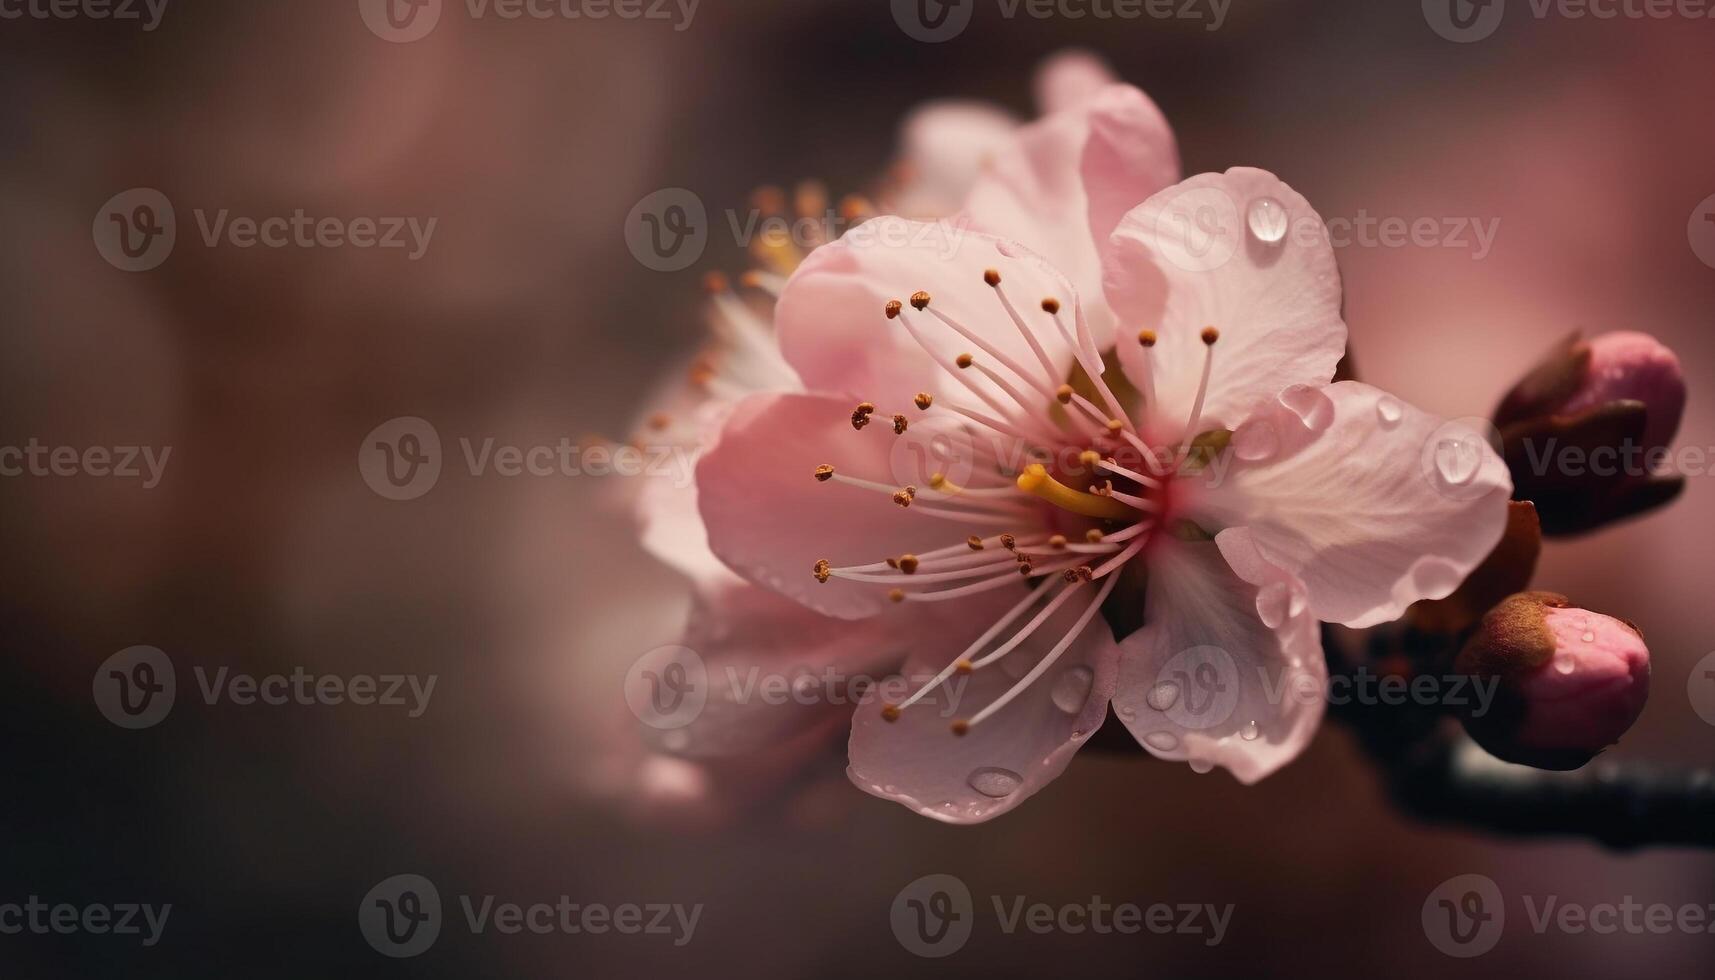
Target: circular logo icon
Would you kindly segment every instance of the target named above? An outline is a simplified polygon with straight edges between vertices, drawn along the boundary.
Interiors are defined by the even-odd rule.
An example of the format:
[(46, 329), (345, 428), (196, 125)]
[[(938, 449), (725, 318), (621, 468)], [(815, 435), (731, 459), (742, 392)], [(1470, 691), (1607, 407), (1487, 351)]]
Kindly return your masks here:
[(1212, 646), (1196, 646), (1184, 650), (1170, 658), (1159, 670), (1153, 686), (1146, 696), (1148, 706), (1160, 712), (1176, 725), (1185, 730), (1200, 731), (1223, 724), (1230, 719), (1237, 708), (1241, 690), (1241, 681), (1236, 663), (1226, 650)]
[(1229, 194), (1219, 187), (1204, 186), (1185, 189), (1167, 201), (1155, 220), (1156, 242), (1163, 258), (1186, 271), (1203, 272), (1218, 269), (1231, 259), (1241, 245), (1243, 226), (1238, 206)]
[(1687, 235), (1691, 248), (1700, 261), (1711, 268), (1715, 268), (1715, 194), (1703, 200), (1694, 210), (1688, 223)]
[(1715, 726), (1715, 651), (1700, 660), (1693, 669), (1687, 683), (1687, 693), (1694, 710), (1705, 723)]
[(1465, 874), (1447, 880), (1430, 893), (1423, 905), (1421, 915), (1424, 932), (1432, 945), (1442, 953), (1455, 958), (1472, 958), (1488, 952), (1498, 943), (1504, 928), (1504, 905), (1501, 893), (1495, 882), (1483, 875)]
[(152, 727), (166, 718), (176, 701), (176, 674), (170, 658), (160, 649), (143, 644), (123, 649), (109, 657), (98, 668), (91, 683), (95, 705), (108, 720), (119, 727), (134, 730)]
[(647, 195), (632, 208), (625, 219), (624, 234), (629, 249), (640, 264), (654, 271), (673, 272), (687, 268), (700, 258), (707, 244), (708, 224), (705, 206), (697, 195), (685, 188), (667, 188)]
[(442, 468), (441, 443), (436, 429), (422, 417), (396, 417), (372, 429), (361, 443), (358, 454), (358, 467), (363, 479), (374, 492), (389, 500), (401, 501), (414, 499), (425, 494), (437, 484)]
[[(960, 417), (937, 415), (910, 422), (905, 432), (893, 439), (889, 454), (889, 467), (895, 483), (927, 490), (940, 481), (941, 492), (956, 495), (959, 489), (970, 487), (975, 465), (976, 434), (970, 423)], [(889, 418), (878, 416), (872, 424), (887, 426), (894, 424)]]
[(360, 16), (371, 32), (382, 39), (394, 43), (408, 43), (425, 37), (436, 27), (441, 17), (443, 0), (358, 0)]
[(361, 903), (358, 913), (360, 931), (371, 947), (384, 955), (394, 958), (414, 957), (428, 950), (437, 940), (442, 924), (441, 899), (434, 884), (421, 875), (401, 874), (386, 879), (370, 890)]
[(970, 23), (976, 0), (892, 0), (891, 7), (894, 19), (905, 34), (915, 40), (927, 43), (938, 43), (950, 40), (961, 34)]
[(698, 718), (707, 702), (709, 691), (707, 672), (702, 658), (691, 648), (677, 645), (666, 645), (652, 649), (638, 658), (626, 675), (625, 695), (628, 705), (639, 720), (653, 728), (666, 730), (686, 727)]
[(1436, 34), (1447, 40), (1458, 43), (1470, 43), (1486, 39), (1497, 30), (1504, 16), (1505, 0), (1422, 0), (1422, 9), (1427, 23)]
[(1479, 479), (1486, 466), (1499, 465), (1494, 460), (1496, 449), (1502, 444), (1499, 432), (1488, 419), (1480, 417), (1466, 417), (1448, 421), (1437, 427), (1424, 442), (1420, 451), (1420, 466), (1423, 476), (1443, 496), (1462, 501), (1474, 500), (1493, 492), (1495, 488), (1491, 482)]
[(97, 250), (108, 263), (121, 270), (131, 272), (148, 271), (161, 265), (170, 255), (176, 242), (176, 220), (173, 207), (163, 193), (151, 188), (134, 188), (112, 196), (97, 212), (92, 225), (92, 236)]
[(896, 938), (907, 951), (924, 958), (942, 958), (958, 952), (968, 941), (974, 924), (974, 908), (969, 888), (958, 878), (949, 874), (933, 874), (915, 879), (897, 894), (890, 908), (890, 924)]

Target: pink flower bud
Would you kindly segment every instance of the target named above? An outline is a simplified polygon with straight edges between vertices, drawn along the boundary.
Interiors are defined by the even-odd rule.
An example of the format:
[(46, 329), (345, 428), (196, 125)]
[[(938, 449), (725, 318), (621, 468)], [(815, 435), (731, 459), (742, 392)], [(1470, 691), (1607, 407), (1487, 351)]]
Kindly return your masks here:
[(1637, 719), (1648, 697), (1649, 653), (1639, 629), (1623, 620), (1576, 608), (1563, 596), (1545, 592), (1524, 592), (1510, 597), (1492, 609), (1458, 657), (1457, 670), (1497, 686), (1486, 711), (1478, 698), (1463, 720), (1471, 737), (1500, 759), (1546, 769), (1572, 769), (1580, 767), (1623, 735)]
[(1625, 400), (1643, 402), (1647, 410), (1647, 419), (1642, 437), (1645, 450), (1664, 449), (1669, 446), (1680, 425), (1686, 399), (1685, 381), (1678, 359), (1671, 350), (1647, 334), (1636, 332), (1614, 332), (1601, 335), (1589, 341), (1590, 357), (1588, 368), (1582, 383), (1558, 410), (1560, 414), (1574, 414), (1612, 402)]

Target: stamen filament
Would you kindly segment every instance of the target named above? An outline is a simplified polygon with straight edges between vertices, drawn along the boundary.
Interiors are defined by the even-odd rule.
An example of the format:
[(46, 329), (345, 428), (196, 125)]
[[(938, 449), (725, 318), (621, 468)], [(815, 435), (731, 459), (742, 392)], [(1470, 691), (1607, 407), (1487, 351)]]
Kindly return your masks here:
[(961, 653), (950, 661), (936, 676), (894, 707), (899, 710), (910, 707), (951, 676), (970, 655), (984, 646), (1013, 622), (1053, 584), (1054, 580), (1050, 576), (1022, 599)]
[(955, 730), (966, 731), (990, 717), (1003, 708), (1044, 674), (1079, 637), (1119, 580), (1117, 576), (1106, 580), (1093, 600), (1086, 608), (1072, 628), (1046, 655), (1009, 690), (964, 723), (954, 722)]

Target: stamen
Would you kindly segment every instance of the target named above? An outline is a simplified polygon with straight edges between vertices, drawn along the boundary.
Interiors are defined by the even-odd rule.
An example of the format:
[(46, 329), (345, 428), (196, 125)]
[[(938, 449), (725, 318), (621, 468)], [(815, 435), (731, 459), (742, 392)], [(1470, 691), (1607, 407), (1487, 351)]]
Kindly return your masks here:
[(1103, 583), (1095, 597), (1082, 613), (1070, 631), (1028, 672), (1009, 690), (968, 720), (955, 721), (952, 727), (955, 734), (964, 734), (1003, 708), (1044, 674), (1077, 639), (1082, 633), (1119, 580), (1116, 575)]
[(835, 476), (835, 468), (831, 465), (827, 464), (823, 464), (816, 467), (814, 474), (817, 481), (822, 482), (826, 482)]
[(933, 397), (930, 393), (920, 392), (914, 397), (914, 402), (920, 410), (927, 411), (931, 406), (933, 402)]
[(1134, 516), (1134, 511), (1122, 503), (1070, 488), (1054, 479), (1042, 464), (1032, 463), (1017, 479), (1017, 485), (1020, 490), (1037, 496), (1063, 509), (1094, 518), (1113, 520), (1125, 520)]
[(907, 430), (909, 423), (905, 416), (901, 414), (896, 414), (892, 416), (893, 428), (896, 435), (903, 435)]
[[(894, 721), (897, 717), (897, 711), (914, 704), (960, 669), (960, 664), (969, 664), (969, 657), (988, 643), (1013, 622), (1041, 596), (1052, 583), (1053, 579), (1046, 579), (1016, 604), (935, 676), (910, 696), (895, 706)], [(883, 713), (885, 718), (888, 712), (884, 706)]]
[(1175, 458), (1174, 469), (1181, 465), (1188, 454), (1190, 445), (1197, 435), (1201, 415), (1210, 381), (1214, 346), (1219, 338), (1219, 332), (1214, 326), (1204, 327), (1200, 335), (1206, 349), (1200, 380), (1180, 448)]
[[(973, 662), (973, 668), (979, 670), (1001, 659), (1030, 637), (1071, 595), (1076, 589), (1077, 585), (1071, 585), (1064, 588), (1023, 627), (1009, 640), (994, 651)], [(1051, 577), (1045, 582), (1053, 582)]]

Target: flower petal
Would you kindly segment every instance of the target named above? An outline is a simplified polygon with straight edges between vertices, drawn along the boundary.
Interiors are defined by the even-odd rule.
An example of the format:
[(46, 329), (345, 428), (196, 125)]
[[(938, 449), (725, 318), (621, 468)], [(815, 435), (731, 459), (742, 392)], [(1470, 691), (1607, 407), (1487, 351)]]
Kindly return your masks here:
[[(956, 674), (924, 699), (901, 710), (893, 723), (882, 718), (884, 703), (897, 703), (942, 669), (1025, 594), (1008, 590), (999, 598), (961, 605), (958, 631), (944, 634), (957, 640), (930, 651), (914, 651), (901, 680), (871, 692), (853, 718), (849, 774), (854, 784), (875, 795), (901, 803), (919, 814), (951, 823), (977, 823), (1009, 811), (1058, 776), (1105, 716), (1115, 680), (1118, 649), (1099, 613), (1088, 609), (1096, 590), (1085, 585), (1006, 657), (971, 674)], [(993, 715), (958, 737), (949, 728), (954, 719), (967, 718), (1004, 694), (1080, 625), (1084, 628), (1042, 676)], [(1014, 634), (1003, 631), (999, 643)]]
[(1050, 56), (1037, 69), (1033, 85), (1039, 112), (1045, 115), (1076, 108), (1116, 82), (1115, 76), (1105, 61), (1090, 51), (1079, 49), (1067, 49)]
[[(862, 691), (898, 671), (913, 647), (933, 640), (936, 610), (900, 609), (899, 614), (853, 622), (825, 617), (771, 591), (745, 583), (700, 598), (691, 614), (682, 640), (668, 656), (683, 669), (679, 685), (692, 700), (684, 710), (660, 713), (661, 724), (644, 728), (658, 750), (697, 760), (741, 756), (754, 759), (776, 752), (800, 736), (821, 730), (825, 742), (844, 729)], [(663, 671), (635, 671), (629, 679), (628, 699), (646, 706)]]
[(1157, 416), (1187, 418), (1199, 383), (1206, 348), (1200, 334), (1209, 325), (1219, 329), (1203, 421), (1231, 426), (1253, 406), (1293, 384), (1327, 384), (1345, 350), (1347, 331), (1341, 316), (1341, 284), (1331, 244), (1322, 220), (1301, 195), (1267, 171), (1236, 167), (1224, 173), (1199, 174), (1154, 196), (1122, 218), (1105, 255), (1104, 293), (1120, 324), (1119, 356), (1129, 376), (1141, 386), (1146, 369), (1144, 351), (1131, 338), (1138, 329), (1153, 329), (1158, 338), (1148, 357), (1158, 395)]
[(836, 566), (859, 565), (958, 544), (974, 533), (990, 536), (1012, 528), (950, 522), (927, 514), (919, 504), (901, 508), (887, 493), (815, 478), (816, 467), (831, 463), (839, 473), (891, 486), (916, 485), (911, 475), (919, 461), (910, 450), (923, 444), (896, 437), (884, 418), (857, 432), (850, 422), (854, 403), (834, 396), (764, 393), (738, 402), (716, 442), (700, 459), (696, 476), (699, 505), (711, 550), (734, 572), (826, 615), (852, 620), (890, 609), (889, 586), (835, 578), (819, 583), (811, 572), (819, 560), (826, 559)]
[(1119, 718), (1149, 752), (1163, 759), (1224, 766), (1243, 783), (1254, 783), (1294, 759), (1309, 742), (1319, 725), (1326, 700), (1327, 673), (1316, 622), (1303, 609), (1301, 587), (1280, 569), (1256, 563), (1245, 569), (1259, 581), (1249, 583), (1233, 571), (1214, 542), (1165, 539), (1153, 547), (1145, 626), (1122, 641), (1119, 680), (1113, 703)]
[(1019, 125), (1017, 118), (988, 103), (959, 100), (937, 100), (918, 107), (903, 122), (900, 133), (900, 161), (904, 170), (894, 206), (898, 213), (912, 218), (936, 218), (959, 210), (986, 160), (1003, 149)]
[[(1099, 298), (1102, 279), (1100, 250), (1121, 214), (1179, 178), (1178, 153), (1171, 130), (1153, 102), (1135, 87), (1115, 84), (1024, 127), (973, 186), (965, 211), (979, 229), (1016, 240), (1042, 254), (1069, 277), (1087, 298)], [(1107, 314), (1092, 303), (1091, 316), (1096, 329), (1106, 332)]]
[[(845, 393), (877, 403), (885, 412), (905, 411), (916, 392), (948, 392), (972, 398), (951, 374), (957, 354), (974, 350), (970, 342), (930, 314), (905, 305), (902, 313), (936, 351), (934, 358), (913, 339), (902, 319), (890, 319), (883, 310), (890, 300), (907, 301), (917, 290), (930, 293), (934, 310), (949, 316), (1028, 369), (1039, 362), (983, 275), (991, 268), (1001, 273), (1003, 289), (1059, 369), (1069, 368), (1072, 354), (1039, 304), (1044, 297), (1057, 297), (1074, 316), (1076, 295), (1067, 279), (1028, 249), (950, 221), (923, 223), (887, 216), (865, 222), (835, 242), (815, 250), (790, 278), (777, 305), (776, 320), (784, 353), (809, 390)], [(968, 372), (973, 382), (989, 389), (987, 381)]]
[(1187, 487), (1186, 505), (1207, 531), (1220, 527), (1224, 550), (1242, 539), (1266, 561), (1299, 576), (1306, 584), (1310, 611), (1319, 619), (1361, 628), (1396, 619), (1413, 601), (1447, 597), (1492, 551), (1505, 529), (1512, 484), (1505, 465), (1481, 437), (1459, 423), (1445, 423), (1366, 384), (1342, 382), (1323, 388), (1291, 388), (1237, 428), (1227, 472), (1211, 466), (1207, 485)]

